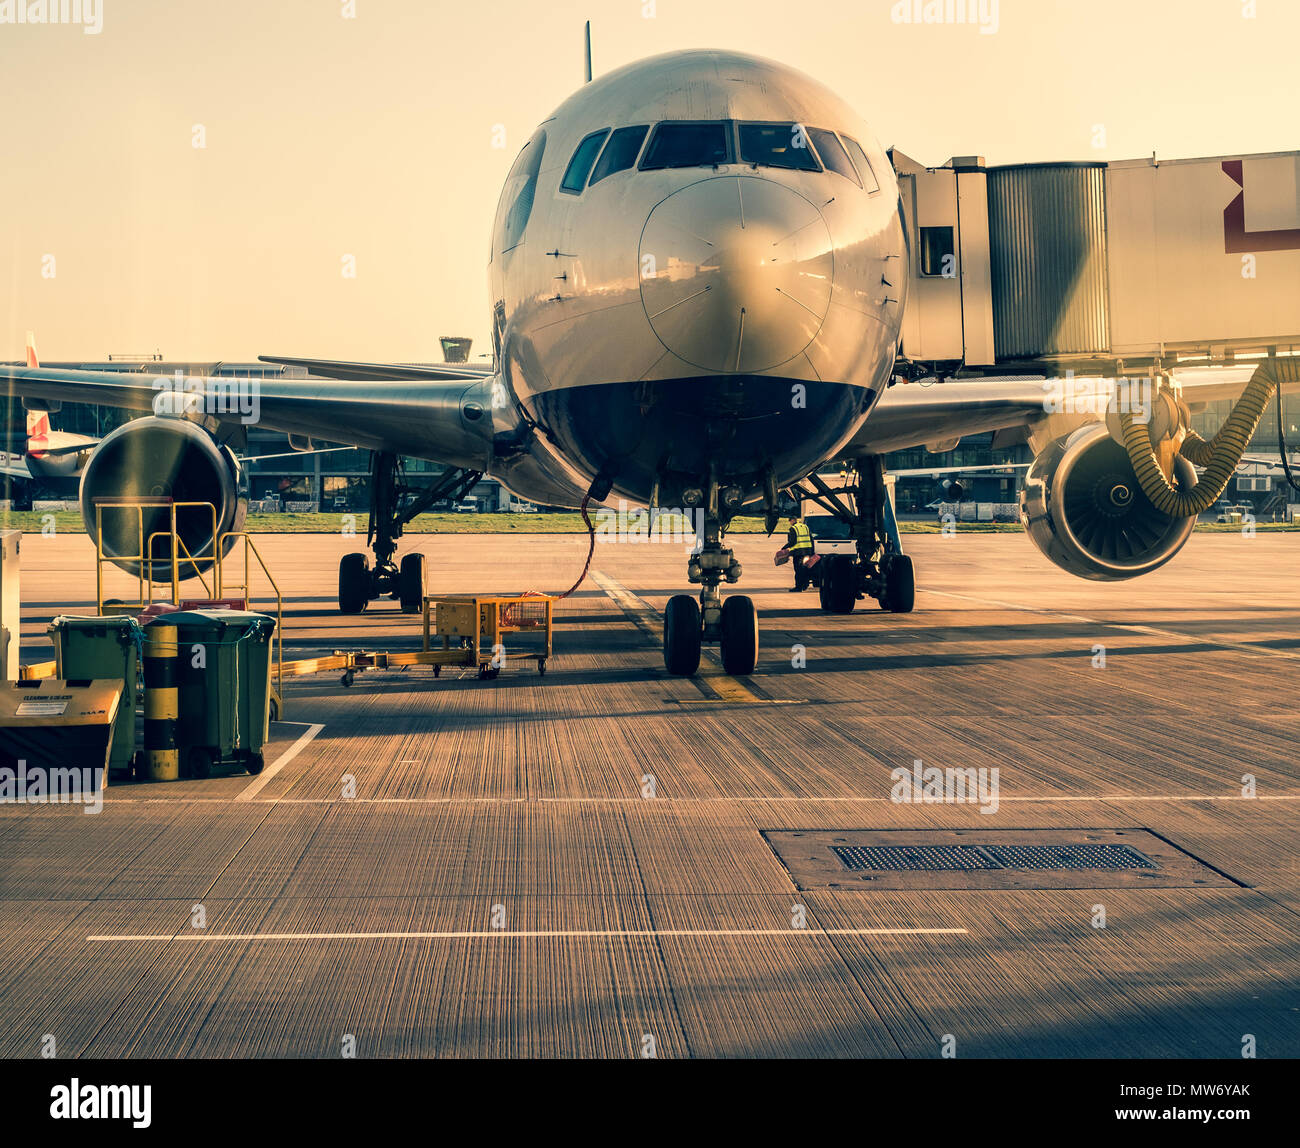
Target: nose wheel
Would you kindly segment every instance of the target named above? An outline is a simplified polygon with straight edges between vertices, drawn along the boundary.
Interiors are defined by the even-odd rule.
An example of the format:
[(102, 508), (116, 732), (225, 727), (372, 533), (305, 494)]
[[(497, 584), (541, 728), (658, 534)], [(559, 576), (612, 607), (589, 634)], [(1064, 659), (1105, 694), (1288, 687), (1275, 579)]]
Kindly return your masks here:
[(732, 552), (722, 546), (722, 524), (717, 510), (718, 494), (716, 482), (711, 482), (700, 547), (691, 557), (688, 564), (688, 581), (702, 585), (699, 602), (685, 593), (669, 599), (664, 616), (664, 658), (666, 671), (677, 676), (690, 676), (698, 670), (703, 642), (718, 642), (724, 670), (729, 675), (747, 675), (755, 670), (758, 654), (758, 629), (757, 612), (751, 598), (741, 595), (722, 600), (718, 587), (724, 581), (732, 584), (740, 579), (741, 569)]

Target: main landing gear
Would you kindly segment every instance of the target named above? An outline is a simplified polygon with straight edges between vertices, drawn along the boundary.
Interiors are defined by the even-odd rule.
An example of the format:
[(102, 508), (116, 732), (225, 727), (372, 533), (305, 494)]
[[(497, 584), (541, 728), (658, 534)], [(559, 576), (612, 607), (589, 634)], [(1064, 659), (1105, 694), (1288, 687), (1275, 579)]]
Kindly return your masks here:
[(856, 555), (834, 554), (823, 557), (819, 563), (821, 571), (819, 594), (821, 609), (832, 614), (849, 614), (861, 597), (874, 597), (882, 610), (899, 613), (912, 612), (915, 599), (915, 579), (912, 558), (902, 553), (900, 536), (886, 484), (882, 460), (877, 455), (856, 459), (855, 472), (849, 484), (832, 490), (815, 472), (805, 480), (812, 489), (795, 486), (790, 492), (802, 502), (810, 502), (847, 525), (856, 548)]
[(702, 497), (703, 532), (700, 549), (691, 555), (688, 565), (688, 581), (701, 586), (699, 602), (686, 593), (669, 598), (664, 617), (664, 661), (668, 673), (680, 676), (694, 675), (700, 665), (702, 643), (718, 643), (725, 673), (733, 676), (751, 674), (756, 667), (759, 641), (757, 612), (752, 600), (745, 595), (722, 599), (718, 589), (721, 582), (736, 583), (743, 572), (732, 551), (722, 546), (725, 513), (727, 522), (740, 507), (740, 491), (732, 487), (722, 492), (716, 481), (710, 480), (708, 493)]
[(371, 503), (367, 541), (374, 554), (373, 568), (368, 554), (360, 552), (348, 553), (339, 562), (338, 608), (344, 614), (360, 614), (370, 602), (386, 595), (398, 600), (403, 613), (416, 614), (422, 610), (425, 580), (425, 559), (423, 554), (413, 553), (404, 556), (399, 567), (393, 560), (405, 524), (443, 498), (458, 501), (480, 480), (481, 472), (451, 468), (429, 487), (406, 484), (404, 468), (398, 456), (385, 452), (371, 452)]

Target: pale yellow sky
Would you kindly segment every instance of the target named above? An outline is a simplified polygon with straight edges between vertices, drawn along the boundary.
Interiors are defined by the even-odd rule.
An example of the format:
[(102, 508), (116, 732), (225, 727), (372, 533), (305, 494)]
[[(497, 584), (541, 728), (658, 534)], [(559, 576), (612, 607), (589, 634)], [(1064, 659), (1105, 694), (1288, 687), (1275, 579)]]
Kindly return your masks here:
[[(581, 22), (592, 18), (596, 74), (640, 57), (686, 47), (724, 47), (773, 57), (818, 76), (872, 121), (882, 141), (930, 164), (957, 154), (982, 154), (992, 163), (1212, 155), (1300, 148), (1299, 5), (1287, 0), (1001, 0), (994, 35), (969, 26), (895, 24), (889, 0), (488, 0), (355, 0), (356, 19), (344, 19), (345, 0), (103, 0), (102, 30), (0, 24), (0, 358), (21, 357), (23, 332), (32, 327), (48, 360), (161, 350), (168, 358), (245, 359), (264, 352), (380, 360), (438, 359), (438, 334), (469, 334), (487, 352), (486, 264), (489, 226), (502, 180), (519, 145), (581, 81)], [(508, 147), (490, 146), (497, 123), (507, 126)], [(356, 256), (356, 279), (343, 278), (341, 259)], [(194, 124), (205, 128), (206, 148), (192, 147)]]

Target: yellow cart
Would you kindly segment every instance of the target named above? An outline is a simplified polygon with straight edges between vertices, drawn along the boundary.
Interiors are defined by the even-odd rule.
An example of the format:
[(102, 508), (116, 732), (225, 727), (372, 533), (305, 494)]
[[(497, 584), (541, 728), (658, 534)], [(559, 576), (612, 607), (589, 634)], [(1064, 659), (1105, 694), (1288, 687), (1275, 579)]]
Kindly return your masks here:
[[(399, 652), (335, 650), (333, 655), (284, 663), (283, 672), (287, 677), (334, 670), (343, 670), (340, 680), (344, 686), (352, 686), (357, 671), (368, 669), (388, 669), (422, 665), (431, 667), (436, 678), (444, 667), (477, 668), (480, 680), (493, 680), (510, 661), (536, 661), (539, 674), (545, 674), (547, 661), (552, 655), (554, 597), (539, 595), (490, 596), (468, 595), (426, 597), (423, 602), (423, 647), (420, 651)], [(537, 638), (528, 648), (506, 648), (505, 636), (531, 634)]]

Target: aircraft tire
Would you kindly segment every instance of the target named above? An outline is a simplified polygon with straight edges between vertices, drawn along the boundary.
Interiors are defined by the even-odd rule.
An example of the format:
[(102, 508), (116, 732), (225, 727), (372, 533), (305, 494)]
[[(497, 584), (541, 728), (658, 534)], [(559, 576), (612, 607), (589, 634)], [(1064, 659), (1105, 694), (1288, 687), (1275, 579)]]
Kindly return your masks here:
[(669, 598), (664, 616), (664, 663), (668, 673), (678, 676), (690, 676), (698, 670), (700, 659), (702, 630), (699, 605), (693, 597), (682, 594)]
[(757, 610), (748, 596), (734, 596), (723, 601), (720, 620), (720, 643), (723, 666), (727, 674), (734, 676), (752, 674), (757, 664), (759, 642)]
[(360, 614), (365, 610), (369, 600), (369, 585), (370, 581), (369, 558), (365, 553), (355, 552), (346, 555), (340, 560), (339, 571), (338, 603), (340, 612), (346, 614)]
[(822, 560), (829, 564), (823, 576), (824, 599), (828, 613), (844, 615), (851, 613), (856, 605), (856, 593), (852, 560), (844, 555), (832, 555)]
[(399, 597), (402, 614), (417, 614), (422, 613), (425, 583), (425, 554), (416, 552), (405, 555), (401, 561), (399, 573)]
[(915, 599), (915, 579), (912, 559), (906, 555), (895, 555), (887, 563), (885, 569), (885, 591), (880, 600), (881, 608), (891, 612), (908, 613), (913, 610)]

